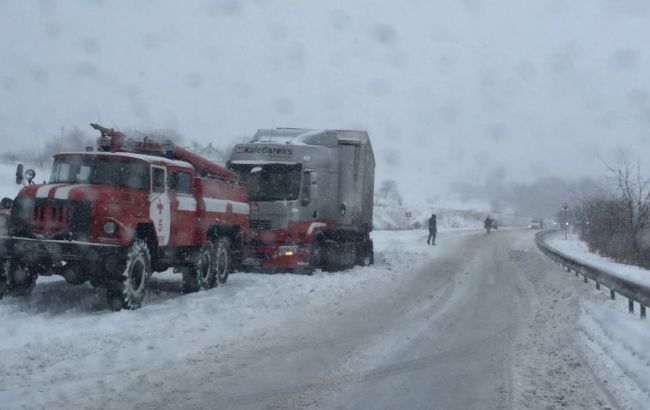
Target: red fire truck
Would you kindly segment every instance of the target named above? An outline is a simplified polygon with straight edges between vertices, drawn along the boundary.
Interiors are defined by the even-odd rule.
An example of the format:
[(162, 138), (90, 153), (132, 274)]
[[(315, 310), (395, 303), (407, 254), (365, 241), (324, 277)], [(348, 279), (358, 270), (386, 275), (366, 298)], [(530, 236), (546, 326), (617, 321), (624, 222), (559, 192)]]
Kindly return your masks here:
[(229, 272), (241, 262), (243, 243), (247, 241), (249, 226), (249, 208), (246, 188), (237, 184), (235, 174), (181, 147), (149, 140), (136, 141), (115, 130), (90, 124), (101, 133), (97, 151), (56, 154), (49, 184), (24, 186), (12, 204), (5, 234), (0, 239), (0, 298), (6, 294), (18, 296), (30, 294), (39, 275), (59, 274), (72, 284), (89, 283), (106, 289), (109, 304), (114, 310), (139, 308), (143, 302), (151, 274), (172, 268), (182, 274), (182, 290), (188, 292), (210, 288), (227, 280)]

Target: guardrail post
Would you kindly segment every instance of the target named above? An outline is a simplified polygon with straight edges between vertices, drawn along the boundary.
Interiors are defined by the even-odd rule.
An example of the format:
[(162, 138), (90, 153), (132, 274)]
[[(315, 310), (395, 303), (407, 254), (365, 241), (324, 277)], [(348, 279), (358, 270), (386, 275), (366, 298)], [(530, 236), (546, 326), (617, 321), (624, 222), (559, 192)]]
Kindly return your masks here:
[(610, 297), (613, 301), (615, 298), (615, 291), (612, 289), (610, 289)]
[(640, 307), (640, 317), (643, 319), (647, 318), (646, 317), (646, 306), (641, 304)]
[(588, 279), (586, 275), (583, 275), (584, 281), (584, 283), (588, 283)]
[(596, 282), (596, 289), (599, 290), (600, 290), (600, 284), (597, 280)]
[(629, 313), (633, 313), (634, 311), (634, 301), (632, 299), (628, 299), (629, 311)]

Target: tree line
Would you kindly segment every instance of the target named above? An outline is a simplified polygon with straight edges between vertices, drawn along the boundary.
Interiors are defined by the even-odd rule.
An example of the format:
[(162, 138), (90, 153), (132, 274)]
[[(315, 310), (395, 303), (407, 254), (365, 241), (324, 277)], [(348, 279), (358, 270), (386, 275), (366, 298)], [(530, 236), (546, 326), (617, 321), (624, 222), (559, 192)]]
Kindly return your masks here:
[(635, 165), (625, 161), (621, 166), (611, 166), (606, 163), (607, 173), (603, 189), (599, 192), (580, 200), (574, 212), (573, 218), (581, 238), (589, 247), (591, 251), (613, 259), (619, 262), (650, 268), (650, 179), (643, 176), (638, 161)]

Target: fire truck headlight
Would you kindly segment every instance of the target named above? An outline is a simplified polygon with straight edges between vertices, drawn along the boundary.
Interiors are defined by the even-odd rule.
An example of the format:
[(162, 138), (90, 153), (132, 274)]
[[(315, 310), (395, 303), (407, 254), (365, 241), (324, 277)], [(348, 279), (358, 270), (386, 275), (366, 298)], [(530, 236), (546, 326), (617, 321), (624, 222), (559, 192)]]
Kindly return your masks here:
[(116, 232), (117, 228), (117, 224), (115, 222), (111, 221), (107, 221), (103, 226), (103, 230), (106, 234), (111, 235), (112, 235)]
[(292, 256), (298, 253), (299, 247), (297, 246), (281, 246), (279, 247), (278, 248), (278, 255), (281, 256)]

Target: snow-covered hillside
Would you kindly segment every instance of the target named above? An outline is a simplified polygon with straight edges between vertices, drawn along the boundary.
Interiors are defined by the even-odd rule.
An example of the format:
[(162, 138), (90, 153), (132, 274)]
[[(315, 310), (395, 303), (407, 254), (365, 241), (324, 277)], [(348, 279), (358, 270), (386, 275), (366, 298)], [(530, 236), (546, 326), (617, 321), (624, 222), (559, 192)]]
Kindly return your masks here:
[(492, 213), (480, 210), (481, 206), (470, 204), (475, 209), (469, 209), (469, 205), (457, 204), (455, 209), (422, 202), (418, 203), (404, 203), (400, 204), (393, 201), (375, 200), (373, 220), (374, 230), (398, 230), (426, 228), (428, 220), (432, 214), (436, 214), (439, 231), (463, 229), (482, 229), (485, 218), (489, 216), (497, 220), (500, 227), (526, 227), (531, 218), (502, 214)]

